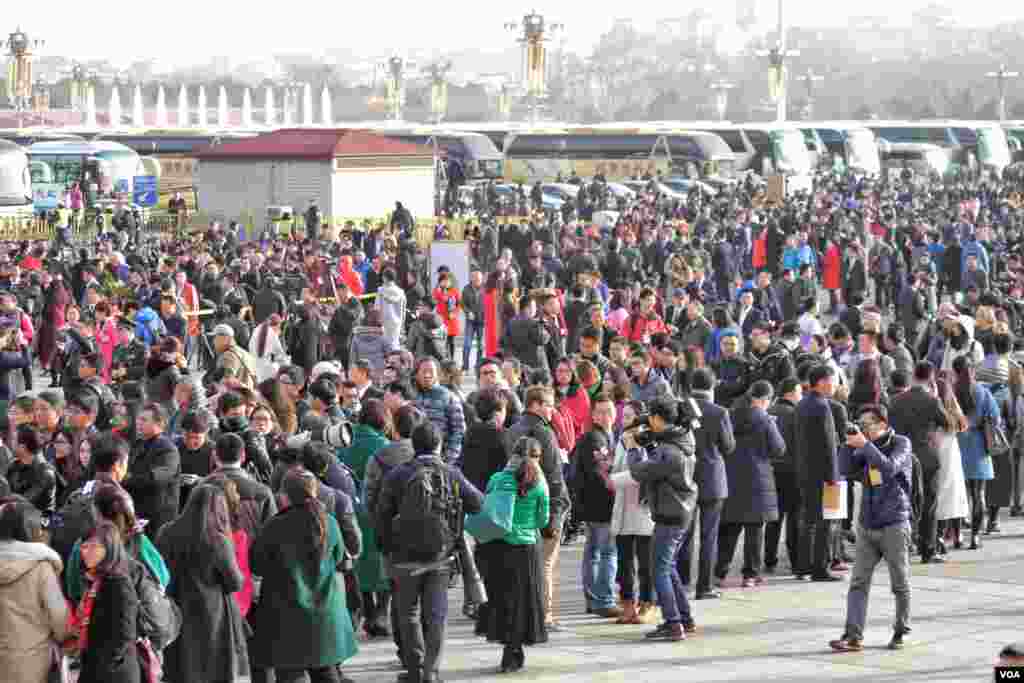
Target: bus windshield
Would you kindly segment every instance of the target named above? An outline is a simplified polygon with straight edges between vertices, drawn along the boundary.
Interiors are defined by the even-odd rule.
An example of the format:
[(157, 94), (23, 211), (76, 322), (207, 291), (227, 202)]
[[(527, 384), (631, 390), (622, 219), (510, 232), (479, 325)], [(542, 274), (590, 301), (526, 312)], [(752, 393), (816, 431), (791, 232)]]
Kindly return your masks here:
[(108, 163), (113, 180), (113, 190), (118, 193), (130, 193), (132, 189), (132, 182), (134, 177), (138, 172), (138, 165), (139, 159), (138, 154), (133, 151), (104, 151), (96, 153), (96, 157)]
[(793, 129), (786, 130), (774, 130), (771, 135), (773, 156), (775, 157), (778, 170), (787, 174), (804, 175), (811, 173), (811, 163), (803, 135), (799, 130)]
[(869, 174), (876, 174), (880, 172), (880, 159), (876, 142), (873, 134), (865, 129), (852, 129), (847, 132), (846, 142), (849, 156), (848, 167), (864, 171)]
[(978, 161), (983, 165), (1004, 168), (1011, 163), (1011, 157), (1006, 136), (1002, 128), (995, 126), (990, 126), (977, 129), (977, 139)]

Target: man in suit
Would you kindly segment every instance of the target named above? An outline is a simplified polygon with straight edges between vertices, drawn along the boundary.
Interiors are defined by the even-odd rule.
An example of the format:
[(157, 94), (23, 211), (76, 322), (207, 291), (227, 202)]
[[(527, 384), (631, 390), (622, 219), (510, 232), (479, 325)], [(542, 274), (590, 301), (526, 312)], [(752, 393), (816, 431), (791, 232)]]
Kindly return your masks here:
[[(711, 586), (712, 570), (717, 561), (719, 528), (723, 506), (728, 494), (728, 484), (723, 456), (731, 455), (735, 449), (736, 444), (729, 412), (713, 402), (714, 376), (709, 370), (702, 368), (694, 371), (691, 380), (691, 396), (696, 402), (701, 412), (700, 427), (694, 432), (697, 458), (695, 476), (698, 486), (698, 504), (700, 512), (700, 545), (696, 594), (698, 600), (719, 598), (721, 594)], [(696, 515), (680, 551), (678, 566), (683, 585), (689, 586), (692, 566), (691, 551), (696, 522)]]
[(776, 324), (780, 324), (785, 321), (784, 313), (775, 289), (772, 285), (772, 279), (770, 271), (764, 270), (758, 276), (758, 286), (756, 299), (755, 303), (767, 320)]
[(733, 246), (728, 240), (726, 234), (723, 232), (718, 235), (718, 240), (712, 251), (711, 259), (717, 290), (727, 301), (728, 293), (732, 291), (737, 273), (737, 264)]
[(785, 526), (785, 544), (791, 568), (795, 572), (799, 567), (798, 544), (800, 536), (801, 489), (793, 455), (797, 452), (796, 435), (796, 412), (803, 396), (802, 386), (796, 377), (787, 377), (777, 387), (779, 399), (768, 412), (776, 418), (779, 430), (786, 444), (786, 450), (781, 460), (772, 463), (775, 480), (779, 512), (779, 519), (766, 525), (765, 553), (764, 564), (766, 572), (773, 573), (778, 562), (778, 548), (783, 528)]
[(736, 324), (740, 327), (744, 340), (748, 342), (751, 333), (755, 325), (764, 319), (760, 311), (754, 307), (754, 294), (752, 290), (747, 289), (742, 292), (740, 296), (740, 300), (735, 309), (734, 317)]
[(686, 313), (690, 298), (686, 289), (681, 288), (677, 288), (673, 290), (671, 303), (665, 306), (664, 313), (664, 323), (671, 328), (675, 328), (673, 331), (674, 335), (686, 327), (688, 320)]
[(936, 513), (939, 466), (938, 453), (933, 441), (934, 432), (946, 428), (946, 417), (940, 400), (932, 394), (930, 388), (933, 382), (934, 366), (927, 360), (918, 362), (915, 368), (912, 388), (893, 399), (889, 413), (889, 421), (895, 432), (910, 439), (913, 452), (920, 462), (922, 475), (922, 500), (918, 528), (919, 534), (918, 545), (923, 563), (942, 563), (943, 558), (935, 554), (937, 541), (937, 526)]
[(800, 480), (802, 499), (802, 520), (805, 530), (801, 540), (799, 555), (799, 566), (793, 571), (799, 580), (808, 577), (815, 581), (838, 581), (842, 579), (829, 572), (829, 553), (831, 537), (831, 521), (823, 519), (823, 492), (826, 485), (835, 485), (839, 479), (838, 454), (839, 441), (830, 400), (834, 392), (836, 383), (835, 371), (827, 365), (818, 365), (810, 371), (808, 379), (810, 390), (797, 407), (795, 438), (796, 445), (795, 464)]

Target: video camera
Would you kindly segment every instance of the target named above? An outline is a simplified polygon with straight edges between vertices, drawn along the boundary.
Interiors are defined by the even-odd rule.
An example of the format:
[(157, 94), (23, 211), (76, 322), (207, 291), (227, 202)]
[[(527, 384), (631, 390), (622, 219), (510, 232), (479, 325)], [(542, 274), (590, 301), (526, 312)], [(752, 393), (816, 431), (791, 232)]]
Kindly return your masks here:
[[(685, 398), (677, 401), (677, 412), (676, 419), (673, 425), (687, 432), (695, 431), (701, 426), (702, 411), (693, 398)], [(633, 422), (625, 429), (630, 430), (639, 430), (634, 437), (638, 446), (646, 448), (657, 441), (657, 434), (650, 429), (650, 414), (646, 412), (637, 415)]]

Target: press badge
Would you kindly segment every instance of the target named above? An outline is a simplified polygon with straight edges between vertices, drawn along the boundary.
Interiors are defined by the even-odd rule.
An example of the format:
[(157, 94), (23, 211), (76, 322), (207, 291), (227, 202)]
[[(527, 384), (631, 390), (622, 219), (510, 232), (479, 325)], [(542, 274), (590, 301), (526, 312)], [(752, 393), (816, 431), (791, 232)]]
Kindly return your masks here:
[(869, 482), (871, 486), (880, 486), (882, 483), (882, 476), (880, 470), (871, 466), (868, 471), (869, 477)]

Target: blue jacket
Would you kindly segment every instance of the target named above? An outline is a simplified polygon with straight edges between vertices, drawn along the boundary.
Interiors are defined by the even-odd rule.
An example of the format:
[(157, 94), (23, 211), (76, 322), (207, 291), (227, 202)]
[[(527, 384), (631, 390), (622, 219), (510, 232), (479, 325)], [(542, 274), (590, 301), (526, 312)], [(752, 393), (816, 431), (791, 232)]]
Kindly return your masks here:
[(967, 272), (967, 260), (969, 256), (975, 256), (978, 261), (979, 269), (990, 273), (989, 259), (987, 251), (980, 241), (974, 239), (962, 245), (961, 262), (961, 268), (962, 272)]
[(466, 427), (462, 403), (454, 394), (444, 387), (438, 385), (429, 390), (420, 392), (414, 403), (437, 428), (443, 437), (443, 454), (446, 461), (452, 463), (456, 462), (461, 455)]
[(151, 307), (147, 306), (138, 311), (135, 317), (136, 329), (135, 331), (136, 337), (142, 341), (148, 350), (157, 340), (153, 330), (159, 331), (161, 335), (167, 333), (166, 327), (156, 312)]
[[(857, 450), (844, 446), (840, 454), (843, 471), (849, 475), (851, 481), (859, 478), (863, 484), (860, 522), (867, 529), (877, 529), (909, 522), (911, 514), (912, 464), (910, 440), (891, 431), (876, 442), (869, 442)], [(871, 468), (877, 469), (881, 476), (881, 485), (872, 486), (869, 472)]]

